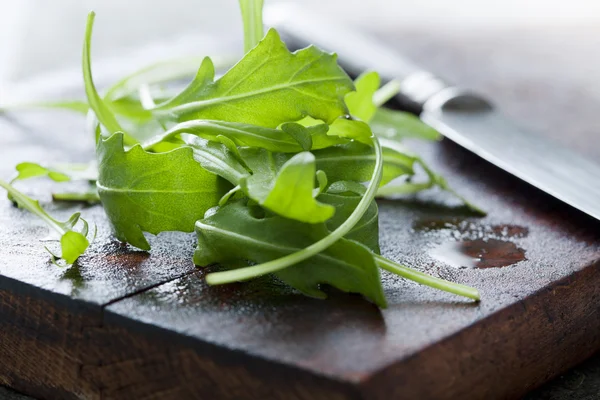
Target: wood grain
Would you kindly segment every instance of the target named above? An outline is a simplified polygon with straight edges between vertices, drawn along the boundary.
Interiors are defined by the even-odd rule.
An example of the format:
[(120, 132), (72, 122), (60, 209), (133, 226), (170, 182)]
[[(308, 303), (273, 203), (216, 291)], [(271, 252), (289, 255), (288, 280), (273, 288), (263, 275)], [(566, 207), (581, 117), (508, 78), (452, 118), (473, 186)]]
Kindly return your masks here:
[[(329, 291), (330, 299), (323, 301), (305, 298), (269, 279), (220, 287), (208, 287), (203, 280), (204, 272), (191, 265), (194, 236), (165, 234), (152, 239), (153, 251), (148, 254), (121, 245), (111, 238), (107, 222), (100, 207), (78, 207), (85, 215), (99, 225), (100, 235), (75, 269), (61, 270), (50, 264), (39, 240), (45, 233), (30, 216), (12, 207), (8, 201), (0, 201), (0, 361), (0, 383), (37, 397), (51, 399), (170, 399), (193, 398), (236, 399), (455, 399), (515, 399), (600, 349), (600, 225), (448, 142), (414, 147), (462, 194), (490, 212), (483, 219), (470, 216), (456, 201), (441, 192), (380, 203), (381, 248), (385, 256), (435, 275), (478, 287), (482, 293), (482, 303), (476, 304), (383, 274), (384, 285), (391, 307), (381, 311), (358, 296)], [(10, 176), (12, 166), (20, 161), (83, 161), (92, 155), (91, 142), (73, 139), (73, 135), (83, 135), (83, 122), (66, 114), (39, 112), (0, 118), (0, 177)], [(413, 35), (407, 51), (424, 60), (428, 59), (461, 84), (497, 94), (500, 104), (512, 104), (514, 92), (539, 65), (515, 59), (512, 70), (495, 87), (493, 77), (507, 69), (484, 69), (489, 61), (488, 47), (450, 43), (452, 35), (441, 38)], [(440, 244), (479, 239), (510, 242), (525, 250), (525, 260), (503, 268), (459, 269), (434, 258), (434, 251)], [(565, 99), (552, 93), (569, 93), (570, 79), (557, 76), (551, 87), (537, 82), (531, 98), (508, 112), (523, 121), (540, 102), (550, 110), (563, 108)], [(600, 144), (593, 128), (596, 120), (579, 112), (572, 144), (590, 156), (600, 155)], [(47, 193), (53, 186), (37, 182), (24, 186), (62, 219), (75, 210), (59, 205), (49, 205)], [(556, 138), (557, 115), (539, 112), (531, 120), (545, 134)], [(585, 103), (584, 111), (595, 98), (574, 96), (571, 101)], [(538, 57), (520, 48), (521, 57)], [(563, 121), (559, 128), (569, 132), (569, 124)], [(489, 72), (488, 80), (477, 80)], [(419, 39), (424, 52), (419, 56)]]

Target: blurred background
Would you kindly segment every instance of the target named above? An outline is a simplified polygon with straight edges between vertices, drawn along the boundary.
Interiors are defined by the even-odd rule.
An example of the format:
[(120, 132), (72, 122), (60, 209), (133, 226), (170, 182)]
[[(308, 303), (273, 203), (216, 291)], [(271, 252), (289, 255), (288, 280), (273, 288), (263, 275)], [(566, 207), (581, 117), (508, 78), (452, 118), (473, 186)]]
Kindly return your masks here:
[[(577, 138), (590, 137), (586, 131), (600, 131), (600, 122), (596, 117), (600, 99), (600, 2), (595, 0), (369, 0), (302, 0), (297, 2), (307, 9), (350, 24), (356, 29), (373, 34), (387, 42), (424, 67), (453, 83), (482, 93), (495, 101), (503, 111), (525, 126), (540, 131), (594, 158), (600, 157), (600, 151)], [(153, 61), (186, 55), (241, 54), (242, 32), (237, 0), (0, 0), (0, 105), (56, 97), (58, 93), (82, 93), (80, 66), (81, 49), (86, 15), (93, 8), (97, 13), (93, 42), (94, 76), (100, 87)], [(291, 0), (265, 0), (265, 5), (287, 2)]]
[[(69, 68), (78, 69), (86, 13), (93, 8), (98, 14), (94, 37), (94, 57), (97, 61), (127, 58), (149, 59), (195, 52), (199, 53), (215, 51), (213, 40), (227, 41), (241, 39), (241, 25), (237, 0), (20, 0), (0, 0), (0, 83), (4, 85), (26, 80), (43, 74), (63, 72)], [(600, 2), (592, 0), (487, 0), (370, 0), (298, 0), (309, 10), (354, 24), (359, 29), (384, 32), (418, 31), (437, 36), (458, 35), (480, 43), (486, 35), (502, 38), (503, 33), (524, 29), (554, 36), (551, 40), (568, 42), (573, 46), (579, 46), (577, 37), (600, 23)], [(580, 65), (581, 72), (600, 74), (596, 65)], [(505, 39), (508, 43), (521, 39), (510, 33)], [(266, 0), (266, 5), (287, 0)], [(403, 41), (402, 36), (395, 36), (394, 40)]]

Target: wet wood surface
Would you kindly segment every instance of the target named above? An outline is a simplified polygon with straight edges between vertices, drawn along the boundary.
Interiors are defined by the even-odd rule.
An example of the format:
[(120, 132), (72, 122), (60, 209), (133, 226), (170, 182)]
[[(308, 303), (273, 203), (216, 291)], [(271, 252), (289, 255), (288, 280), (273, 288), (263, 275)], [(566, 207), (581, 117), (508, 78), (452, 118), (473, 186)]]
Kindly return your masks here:
[[(152, 239), (151, 253), (138, 252), (113, 240), (101, 208), (78, 206), (86, 217), (99, 225), (99, 236), (76, 268), (60, 269), (50, 263), (39, 239), (46, 232), (32, 216), (12, 207), (7, 200), (0, 201), (0, 360), (0, 383), (36, 397), (56, 399), (206, 398), (225, 399), (392, 399), (496, 399), (517, 398), (594, 353), (600, 346), (600, 225), (450, 143), (445, 141), (415, 147), (457, 190), (489, 212), (485, 218), (472, 217), (450, 197), (442, 193), (380, 202), (381, 247), (384, 255), (437, 276), (478, 287), (483, 295), (479, 305), (383, 273), (389, 308), (381, 311), (358, 296), (329, 291), (329, 300), (314, 300), (299, 295), (269, 279), (212, 288), (203, 283), (204, 271), (196, 269), (190, 260), (195, 241), (192, 235), (164, 234)], [(84, 140), (83, 120), (63, 113), (33, 112), (0, 118), (0, 176), (8, 177), (18, 161), (82, 161), (92, 156), (91, 142)], [(567, 142), (590, 156), (600, 156), (600, 144), (594, 130), (581, 128), (585, 120), (578, 119), (578, 126), (558, 125), (574, 137)], [(72, 214), (74, 208), (49, 203), (50, 184), (37, 181), (22, 186), (62, 218)], [(541, 125), (565, 99), (546, 95), (548, 88), (539, 84), (536, 96), (550, 111), (532, 117), (548, 136), (557, 136)], [(502, 104), (521, 80), (516, 68), (495, 94)], [(508, 111), (519, 120), (540, 104), (525, 101), (521, 109)], [(449, 64), (452, 71), (464, 68), (459, 57)], [(456, 81), (470, 83), (457, 73)], [(474, 254), (483, 260), (473, 263)]]

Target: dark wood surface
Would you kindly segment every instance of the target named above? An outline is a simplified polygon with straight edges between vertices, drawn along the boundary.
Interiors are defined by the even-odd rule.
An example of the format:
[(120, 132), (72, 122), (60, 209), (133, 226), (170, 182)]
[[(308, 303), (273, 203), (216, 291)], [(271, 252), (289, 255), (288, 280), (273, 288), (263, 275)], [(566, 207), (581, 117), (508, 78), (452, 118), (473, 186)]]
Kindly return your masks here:
[[(482, 303), (476, 304), (383, 274), (389, 309), (379, 310), (359, 297), (331, 291), (326, 302), (302, 297), (268, 279), (210, 289), (203, 283), (203, 272), (192, 265), (193, 236), (164, 234), (152, 240), (153, 251), (148, 254), (132, 250), (111, 239), (100, 207), (83, 208), (82, 212), (99, 226), (100, 235), (77, 267), (66, 270), (51, 265), (39, 239), (46, 232), (32, 217), (12, 207), (5, 199), (0, 204), (0, 383), (39, 398), (149, 398), (414, 399), (501, 399), (516, 398), (591, 355), (600, 346), (598, 305), (600, 300), (600, 225), (446, 141), (417, 147), (457, 190), (490, 212), (484, 219), (471, 217), (448, 196), (436, 193), (412, 199), (380, 202), (381, 246), (386, 256), (444, 278), (476, 286), (482, 291)], [(0, 175), (8, 178), (16, 161), (82, 161), (93, 151), (83, 132), (83, 122), (68, 115), (38, 112), (0, 119)], [(481, 239), (509, 243), (496, 249), (495, 259), (514, 259), (514, 249), (523, 249), (525, 260), (502, 268), (456, 268), (439, 259), (440, 245)], [(557, 121), (563, 98), (546, 96), (548, 88), (540, 84), (535, 102), (526, 101), (508, 112), (520, 120), (545, 101), (550, 111), (531, 117), (549, 137), (557, 135), (542, 127), (547, 117)], [(591, 156), (600, 156), (600, 145), (594, 130), (582, 129), (581, 118), (571, 131), (568, 124), (558, 125), (575, 139), (565, 141)], [(424, 47), (442, 67), (445, 53), (450, 72), (464, 69), (460, 51), (443, 53), (449, 43), (433, 40)], [(501, 103), (521, 79), (514, 69), (512, 77), (499, 82)], [(47, 201), (49, 185), (37, 182), (22, 187)], [(454, 78), (487, 91), (485, 83), (469, 82), (468, 77), (485, 76), (485, 70)], [(49, 205), (55, 214), (67, 217), (73, 210), (60, 205)]]

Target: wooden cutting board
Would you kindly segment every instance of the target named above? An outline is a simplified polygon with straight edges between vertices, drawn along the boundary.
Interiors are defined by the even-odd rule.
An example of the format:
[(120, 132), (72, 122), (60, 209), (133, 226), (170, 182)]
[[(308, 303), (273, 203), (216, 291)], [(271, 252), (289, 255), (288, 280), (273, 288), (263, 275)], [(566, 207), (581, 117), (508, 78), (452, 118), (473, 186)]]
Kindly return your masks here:
[[(457, 190), (489, 212), (485, 218), (474, 218), (444, 193), (432, 193), (418, 198), (380, 201), (380, 239), (384, 256), (443, 278), (475, 286), (483, 293), (479, 304), (382, 274), (390, 308), (381, 311), (360, 297), (330, 290), (328, 301), (305, 298), (268, 279), (210, 288), (203, 281), (204, 272), (191, 264), (194, 235), (162, 234), (151, 240), (154, 249), (149, 253), (134, 250), (112, 239), (101, 207), (76, 207), (99, 227), (99, 236), (77, 266), (64, 270), (50, 264), (39, 238), (45, 236), (45, 229), (31, 216), (0, 200), (0, 383), (33, 396), (52, 399), (191, 399), (514, 399), (589, 356), (600, 347), (600, 225), (446, 141), (415, 147)], [(0, 118), (0, 176), (7, 178), (18, 161), (85, 161), (93, 152), (80, 120), (65, 113), (34, 112)], [(75, 209), (47, 201), (51, 184), (34, 181), (24, 186), (57, 216), (68, 217)], [(574, 130), (588, 155), (600, 155), (600, 142), (594, 131)], [(553, 99), (542, 91), (536, 98), (548, 102), (551, 114)]]

